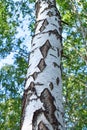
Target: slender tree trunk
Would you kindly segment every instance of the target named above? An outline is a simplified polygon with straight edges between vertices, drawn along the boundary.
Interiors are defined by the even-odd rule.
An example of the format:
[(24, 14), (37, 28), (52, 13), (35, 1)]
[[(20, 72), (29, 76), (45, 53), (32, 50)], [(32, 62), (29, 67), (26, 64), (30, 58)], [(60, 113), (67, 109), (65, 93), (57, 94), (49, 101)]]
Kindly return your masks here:
[(63, 117), (62, 98), (62, 90), (61, 71), (61, 64), (60, 66), (61, 58), (62, 47), (61, 42), (62, 42), (61, 31), (61, 20), (60, 15), (56, 7), (56, 3), (55, 0), (36, 0), (36, 25), (35, 34), (32, 40), (32, 44), (30, 56), (29, 65), (27, 76), (27, 80), (25, 85), (23, 102), (22, 115), (22, 123), (21, 130), (64, 130), (63, 121)]

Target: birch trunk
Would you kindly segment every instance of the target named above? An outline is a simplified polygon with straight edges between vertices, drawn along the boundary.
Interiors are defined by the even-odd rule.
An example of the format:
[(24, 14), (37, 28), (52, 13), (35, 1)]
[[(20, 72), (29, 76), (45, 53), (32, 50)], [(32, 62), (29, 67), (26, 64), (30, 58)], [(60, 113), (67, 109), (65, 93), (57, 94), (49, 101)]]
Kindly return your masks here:
[(56, 7), (56, 3), (55, 0), (36, 0), (36, 23), (35, 34), (32, 40), (31, 46), (31, 51), (30, 55), (29, 66), (27, 74), (27, 79), (24, 90), (23, 106), (22, 111), (22, 123), (21, 130), (64, 130), (63, 121), (63, 116), (62, 97), (62, 90), (61, 71), (61, 56), (62, 48), (61, 41), (62, 43), (61, 30), (61, 20), (60, 15)]

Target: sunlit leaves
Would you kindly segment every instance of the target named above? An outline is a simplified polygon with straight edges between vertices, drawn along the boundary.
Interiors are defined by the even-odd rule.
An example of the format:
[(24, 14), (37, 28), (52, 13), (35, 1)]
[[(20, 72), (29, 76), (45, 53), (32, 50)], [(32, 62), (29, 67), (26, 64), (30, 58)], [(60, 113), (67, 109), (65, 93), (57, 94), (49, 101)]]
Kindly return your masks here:
[(4, 35), (3, 36), (4, 38), (6, 34), (7, 35), (10, 31), (10, 28), (8, 22), (7, 23), (8, 16), (8, 12), (7, 11), (6, 4), (4, 2), (0, 1), (0, 34)]
[(62, 2), (59, 0), (57, 0), (62, 18), (63, 21), (67, 23), (68, 24), (64, 24), (63, 22), (63, 56), (62, 60), (63, 64), (63, 87), (64, 98), (65, 116), (66, 128), (71, 130), (72, 129), (81, 130), (85, 127), (87, 127), (87, 104), (86, 102), (87, 98), (87, 68), (86, 64), (87, 46), (87, 42), (86, 44), (87, 39), (86, 32), (87, 28), (86, 19), (86, 12), (87, 4), (86, 0), (83, 1), (79, 0), (63, 0)]
[(10, 22), (11, 17), (10, 16), (10, 11), (9, 13), (11, 5), (7, 4), (10, 3), (5, 0), (0, 0), (0, 58), (2, 58), (6, 56), (8, 55), (6, 54), (9, 54), (12, 50), (13, 45), (12, 40), (13, 37), (15, 33), (15, 28), (16, 26), (14, 21), (12, 19), (12, 22)]
[(20, 122), (21, 110), (21, 101), (20, 97), (16, 97), (15, 99), (13, 98), (14, 99), (11, 98), (6, 100), (2, 102), (1, 101), (0, 108), (0, 129), (3, 130), (5, 129), (8, 130), (14, 129), (19, 130), (20, 126)]
[(13, 65), (6, 65), (1, 69), (0, 74), (1, 91), (0, 92), (0, 103), (1, 101), (0, 108), (0, 117), (1, 122), (0, 126), (1, 130), (9, 128), (8, 129), (8, 130), (13, 129), (19, 130), (20, 126), (21, 110), (21, 104), (22, 100), (23, 90), (25, 79), (25, 75), (27, 68), (27, 62), (21, 57), (17, 58), (16, 65), (12, 66)]

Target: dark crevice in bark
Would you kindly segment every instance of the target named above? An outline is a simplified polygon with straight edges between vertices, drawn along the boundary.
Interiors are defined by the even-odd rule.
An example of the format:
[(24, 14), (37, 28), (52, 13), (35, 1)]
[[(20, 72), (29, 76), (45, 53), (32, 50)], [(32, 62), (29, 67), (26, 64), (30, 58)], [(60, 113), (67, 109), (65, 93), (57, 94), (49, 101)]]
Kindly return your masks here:
[(36, 19), (38, 16), (38, 14), (41, 7), (40, 6), (40, 2), (38, 0), (35, 4), (36, 14)]
[[(56, 3), (55, 0), (52, 1), (52, 2), (49, 0), (47, 1), (49, 2), (42, 0), (47, 3), (48, 3), (48, 7), (45, 8), (44, 11), (40, 12), (42, 13), (46, 10), (50, 9), (51, 8), (56, 8)], [(38, 0), (35, 5), (36, 11), (36, 18), (38, 18), (38, 14), (41, 7), (42, 6), (40, 6), (42, 1), (40, 0)], [(58, 10), (56, 9), (57, 15), (59, 15)]]
[(62, 42), (62, 36), (58, 33), (57, 29), (53, 30), (49, 30), (49, 35), (53, 34), (56, 35), (57, 39), (60, 39)]
[(46, 27), (42, 25), (39, 30), (40, 30), (40, 32), (44, 31)]
[(35, 81), (38, 75), (38, 72), (34, 72), (32, 75), (32, 76)]
[[(32, 76), (35, 81), (37, 77), (40, 72), (34, 72), (34, 73), (30, 75), (26, 78), (27, 80), (25, 81), (29, 80), (30, 76), (31, 78)], [(26, 86), (26, 83), (25, 84)]]
[(57, 58), (55, 55), (51, 54), (50, 53), (51, 56)]
[(60, 53), (61, 55), (62, 57), (63, 55), (63, 48)]
[(25, 115), (26, 103), (27, 98), (27, 94), (28, 93), (24, 92), (22, 100), (22, 105), (21, 118), (21, 122), (20, 125), (21, 123), (20, 128), (21, 130), (21, 126), (22, 127)]
[(49, 41), (50, 40), (47, 40), (44, 45), (40, 47), (40, 50), (44, 58), (46, 57), (49, 49), (50, 49), (51, 45)]
[(59, 78), (57, 76), (56, 81), (57, 86), (59, 83)]
[(41, 94), (40, 98), (42, 103), (43, 103), (44, 109), (45, 107), (44, 113), (46, 118), (50, 123), (52, 126), (54, 130), (58, 130), (58, 127), (60, 124), (57, 120), (55, 116), (55, 112), (56, 108), (54, 104), (54, 98), (51, 94), (49, 90), (46, 88), (45, 88)]
[(60, 56), (59, 49), (57, 49), (57, 53), (58, 57)]
[(59, 66), (56, 62), (53, 62), (54, 67), (56, 67), (60, 68), (60, 64)]
[[(25, 117), (25, 110), (27, 106), (29, 104), (31, 95), (32, 96), (32, 92), (35, 92), (35, 89), (33, 83), (31, 83), (31, 85), (26, 90), (24, 90), (23, 98), (22, 98), (22, 112), (21, 113), (22, 113), (22, 116), (21, 116), (21, 128), (24, 120), (24, 117)], [(28, 93), (30, 91), (30, 93)], [(30, 87), (32, 87), (30, 88)], [(31, 89), (31, 90), (30, 90)]]
[(43, 108), (36, 110), (33, 115), (32, 124), (32, 130), (36, 130), (38, 117), (43, 113), (44, 113), (42, 109)]
[(49, 130), (46, 125), (47, 124), (45, 124), (41, 121), (38, 126), (38, 130)]
[(49, 36), (52, 34), (56, 35), (57, 39), (61, 39), (59, 40), (62, 41), (62, 37), (58, 32), (56, 29), (54, 30), (50, 30), (45, 32), (41, 32), (34, 35), (33, 38), (37, 36), (39, 36), (43, 34), (47, 34), (45, 33), (49, 34)]
[(52, 23), (50, 24), (57, 28), (57, 25), (56, 25)]
[(53, 12), (50, 11), (46, 14), (50, 17), (54, 16), (53, 15)]
[[(54, 14), (53, 13), (54, 13), (53, 11), (50, 10), (50, 8), (52, 9), (53, 8), (54, 10), (55, 6), (51, 4), (49, 4), (48, 7), (45, 8), (45, 9), (41, 12), (41, 14), (44, 13), (44, 11), (48, 10), (47, 14), (49, 11), (50, 10), (50, 12), (52, 12), (53, 15), (50, 16), (53, 16)], [(56, 12), (55, 12), (56, 13)], [(56, 14), (55, 14), (56, 15)], [(49, 15), (48, 15), (49, 16)]]
[(37, 47), (31, 51), (31, 54), (35, 52), (36, 49), (37, 51), (38, 47)]
[(41, 28), (39, 29), (41, 33), (43, 30), (44, 30), (49, 23), (48, 23), (47, 19), (45, 19), (42, 24)]
[[(60, 33), (62, 33), (62, 27), (60, 27), (58, 28)], [(61, 20), (60, 23), (61, 25)]]
[(49, 85), (51, 90), (53, 90), (54, 87), (52, 82), (51, 81)]
[(56, 48), (53, 46), (50, 48), (55, 51), (56, 51)]
[(40, 86), (45, 85), (39, 82), (38, 82), (34, 84)]
[(31, 82), (29, 86), (30, 89), (33, 93), (35, 90), (35, 83), (33, 82)]
[(61, 62), (60, 66), (61, 76), (63, 72), (63, 67)]
[(42, 72), (46, 66), (46, 64), (44, 58), (42, 58), (39, 63), (38, 66), (38, 67), (40, 70)]
[[(39, 23), (44, 21), (46, 19), (44, 18), (40, 20), (37, 20), (35, 24), (35, 27), (36, 29)], [(55, 16), (55, 21), (58, 21), (58, 17), (57, 19), (55, 15), (54, 15), (51, 17)], [(53, 25), (55, 24), (49, 23)], [(59, 27), (57, 26), (55, 25), (55, 27)], [(62, 22), (60, 21), (59, 21), (60, 23)], [(49, 17), (48, 16), (48, 18), (49, 18)]]

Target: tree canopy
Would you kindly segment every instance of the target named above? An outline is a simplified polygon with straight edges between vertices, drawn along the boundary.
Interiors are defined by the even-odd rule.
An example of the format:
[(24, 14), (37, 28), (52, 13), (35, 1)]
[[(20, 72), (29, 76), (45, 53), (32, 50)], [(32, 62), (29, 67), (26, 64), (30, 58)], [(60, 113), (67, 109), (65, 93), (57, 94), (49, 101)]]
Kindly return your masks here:
[[(16, 0), (0, 0), (0, 60), (4, 59), (9, 55), (13, 54), (13, 58), (14, 62), (13, 64), (6, 64), (0, 68), (0, 74), (0, 117), (1, 122), (0, 126), (1, 130), (9, 130), (13, 129), (19, 130), (20, 125), (21, 111), (21, 105), (23, 90), (26, 75), (27, 67), (28, 69), (29, 52), (31, 36), (34, 34), (35, 16), (34, 8), (35, 2), (34, 0), (27, 0), (22, 1)], [(64, 115), (65, 123), (67, 130), (86, 130), (87, 128), (87, 12), (87, 0), (61, 0), (56, 0), (58, 9), (59, 9), (61, 15), (63, 31), (62, 36), (63, 49), (62, 58), (62, 65), (63, 91), (64, 111), (65, 111)]]

